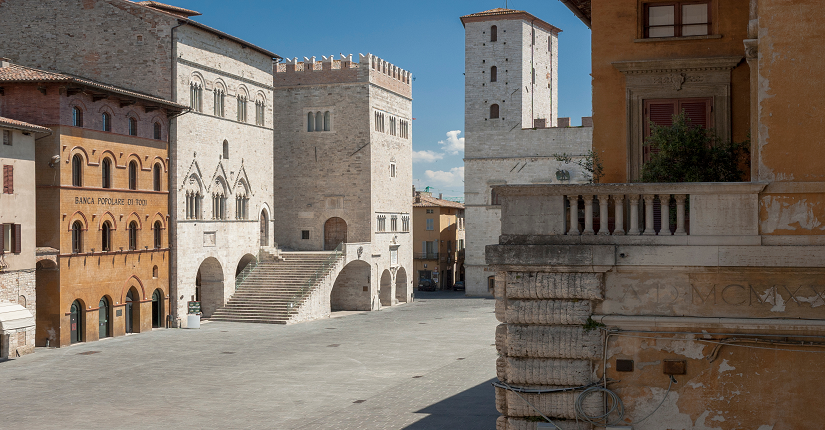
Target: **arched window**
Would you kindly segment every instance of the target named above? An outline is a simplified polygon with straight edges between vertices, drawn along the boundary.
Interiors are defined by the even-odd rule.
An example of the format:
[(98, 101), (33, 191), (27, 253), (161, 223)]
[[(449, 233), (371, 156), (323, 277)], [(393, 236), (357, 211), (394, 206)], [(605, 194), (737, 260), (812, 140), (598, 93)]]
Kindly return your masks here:
[(324, 119), (322, 112), (318, 111), (320, 112), (316, 112), (315, 117), (315, 131), (323, 131), (324, 129), (323, 119)]
[(247, 120), (246, 108), (247, 104), (246, 96), (243, 94), (237, 94), (237, 120), (240, 122), (246, 122)]
[(153, 187), (154, 191), (161, 191), (162, 185), (162, 172), (160, 164), (155, 164), (153, 168)]
[(102, 188), (111, 188), (112, 184), (112, 164), (110, 159), (107, 157), (103, 159), (101, 167), (101, 173), (102, 185), (101, 183)]
[(496, 82), (497, 80), (497, 68), (496, 66), (492, 66), (490, 70), (490, 82)]
[(129, 223), (128, 229), (129, 245), (129, 250), (136, 250), (138, 245), (138, 234), (137, 222), (133, 221)]
[(194, 111), (198, 112), (202, 112), (202, 85), (198, 82), (190, 82), (190, 108)]
[(499, 118), (499, 105), (497, 104), (492, 104), (490, 107), (490, 119)]
[(132, 136), (137, 136), (137, 121), (134, 117), (130, 117), (129, 120), (129, 135)]
[(82, 223), (78, 220), (72, 224), (72, 253), (81, 253), (83, 250), (82, 236), (83, 234), (83, 227)]
[(109, 132), (111, 132), (111, 117), (109, 113), (104, 112), (103, 114), (102, 112), (102, 131)]
[(497, 26), (493, 25), (490, 29), (490, 41), (493, 42), (497, 41)]
[(111, 252), (111, 223), (108, 221), (104, 221), (101, 232), (101, 250), (104, 252)]
[(330, 131), (331, 127), (331, 115), (329, 111), (324, 112), (324, 131)]
[(152, 270), (153, 278), (156, 279), (158, 278), (158, 274), (159, 272), (158, 267), (159, 266), (155, 265)]
[(314, 130), (314, 115), (312, 112), (308, 112), (307, 115), (307, 131), (309, 132), (313, 132)]
[(138, 169), (136, 161), (131, 161), (128, 168), (129, 180), (129, 184), (128, 182), (129, 189), (133, 190), (137, 190), (137, 179)]
[(154, 249), (158, 249), (162, 247), (162, 228), (161, 223), (160, 221), (156, 221), (153, 226), (154, 232), (153, 230), (154, 236)]
[(229, 144), (227, 140), (224, 140), (223, 143), (222, 150), (223, 155), (223, 159), (229, 159)]
[(256, 108), (256, 125), (263, 126), (265, 125), (265, 102), (261, 99), (257, 100), (255, 104)]
[(76, 106), (74, 106), (72, 112), (73, 116), (72, 117), (72, 125), (76, 127), (83, 127), (83, 113), (82, 109)]
[(225, 93), (222, 87), (216, 86), (213, 92), (214, 98), (214, 105), (213, 103), (214, 111), (214, 115), (220, 117), (224, 117), (224, 109)]
[(82, 187), (82, 173), (83, 159), (80, 154), (75, 154), (72, 159), (72, 185), (76, 187)]
[(160, 123), (159, 122), (155, 122), (153, 126), (154, 130), (153, 135), (154, 139), (159, 140), (161, 139), (162, 133), (162, 127)]

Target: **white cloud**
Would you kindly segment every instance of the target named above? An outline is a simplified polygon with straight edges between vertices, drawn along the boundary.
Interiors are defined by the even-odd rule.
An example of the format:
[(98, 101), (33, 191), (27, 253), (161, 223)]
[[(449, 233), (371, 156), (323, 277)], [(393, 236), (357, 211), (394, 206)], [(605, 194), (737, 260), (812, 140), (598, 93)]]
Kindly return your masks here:
[(444, 151), (448, 152), (454, 155), (464, 151), (464, 137), (458, 137), (459, 134), (461, 134), (461, 130), (454, 130), (446, 133), (448, 139), (437, 142), (442, 146)]
[(418, 162), (433, 162), (444, 158), (444, 154), (435, 152), (430, 150), (425, 150), (421, 151), (413, 151), (412, 156), (413, 163)]
[(447, 171), (440, 171), (426, 170), (425, 173), (426, 177), (430, 180), (441, 184), (445, 186), (463, 187), (464, 173), (464, 166), (459, 167), (455, 167)]

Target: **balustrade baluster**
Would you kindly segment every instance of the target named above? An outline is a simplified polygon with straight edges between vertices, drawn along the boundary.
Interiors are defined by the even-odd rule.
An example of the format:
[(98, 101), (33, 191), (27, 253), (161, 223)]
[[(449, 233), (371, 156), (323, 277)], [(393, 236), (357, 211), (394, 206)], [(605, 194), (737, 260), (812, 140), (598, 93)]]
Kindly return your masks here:
[(612, 195), (614, 202), (615, 223), (614, 228), (613, 235), (623, 235), (625, 234), (623, 221), (624, 209), (623, 205), (624, 197), (623, 195)]
[(669, 221), (670, 222), (669, 214), (670, 194), (659, 194), (660, 206), (660, 214), (661, 220), (660, 224), (661, 228), (658, 234), (660, 236), (671, 236)]
[(585, 223), (583, 235), (594, 235), (593, 222), (593, 195), (583, 195), (584, 205), (584, 217)]
[(630, 208), (630, 222), (628, 231), (628, 235), (640, 235), (639, 224), (639, 215), (638, 211), (639, 207), (639, 195), (630, 195), (628, 197)]
[(674, 196), (676, 203), (676, 219), (677, 223), (676, 228), (675, 235), (687, 235), (685, 228), (685, 207), (686, 195), (678, 194)]
[(578, 236), (580, 234), (578, 224), (578, 195), (573, 196), (566, 196), (569, 203), (569, 218), (570, 222), (569, 229), (567, 235), (574, 235)]
[(642, 235), (655, 235), (653, 203), (655, 195), (651, 194), (643, 195), (645, 209), (644, 230)]
[(608, 209), (609, 195), (600, 195), (598, 196), (600, 211), (600, 220), (599, 235), (610, 235), (608, 224)]

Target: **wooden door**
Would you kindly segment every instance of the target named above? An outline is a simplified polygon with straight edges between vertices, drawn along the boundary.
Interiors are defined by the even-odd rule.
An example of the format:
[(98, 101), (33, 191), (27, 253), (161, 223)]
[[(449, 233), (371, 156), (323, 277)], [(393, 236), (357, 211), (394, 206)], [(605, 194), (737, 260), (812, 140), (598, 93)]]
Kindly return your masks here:
[(324, 227), (324, 250), (333, 250), (341, 243), (347, 241), (347, 224), (342, 218), (334, 217), (327, 220)]

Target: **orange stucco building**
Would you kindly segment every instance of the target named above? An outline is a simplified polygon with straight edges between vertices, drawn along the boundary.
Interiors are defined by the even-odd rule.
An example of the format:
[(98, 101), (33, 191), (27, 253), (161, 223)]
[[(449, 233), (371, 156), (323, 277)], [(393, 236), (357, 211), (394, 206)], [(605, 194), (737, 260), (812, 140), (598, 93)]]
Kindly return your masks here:
[(169, 311), (169, 240), (167, 230), (169, 221), (168, 198), (169, 193), (168, 118), (187, 109), (177, 104), (77, 77), (47, 72), (4, 62), (0, 64), (0, 110), (5, 116), (51, 128), (52, 134), (37, 140), (35, 161), (37, 224), (37, 314), (36, 345), (62, 346), (112, 336), (141, 332), (162, 326)]
[(456, 282), (464, 281), (464, 251), (465, 247), (464, 212), (464, 204), (434, 197), (428, 192), (415, 191), (413, 199), (413, 217), (414, 269), (417, 282), (426, 279), (433, 281), (438, 289), (451, 289)]

